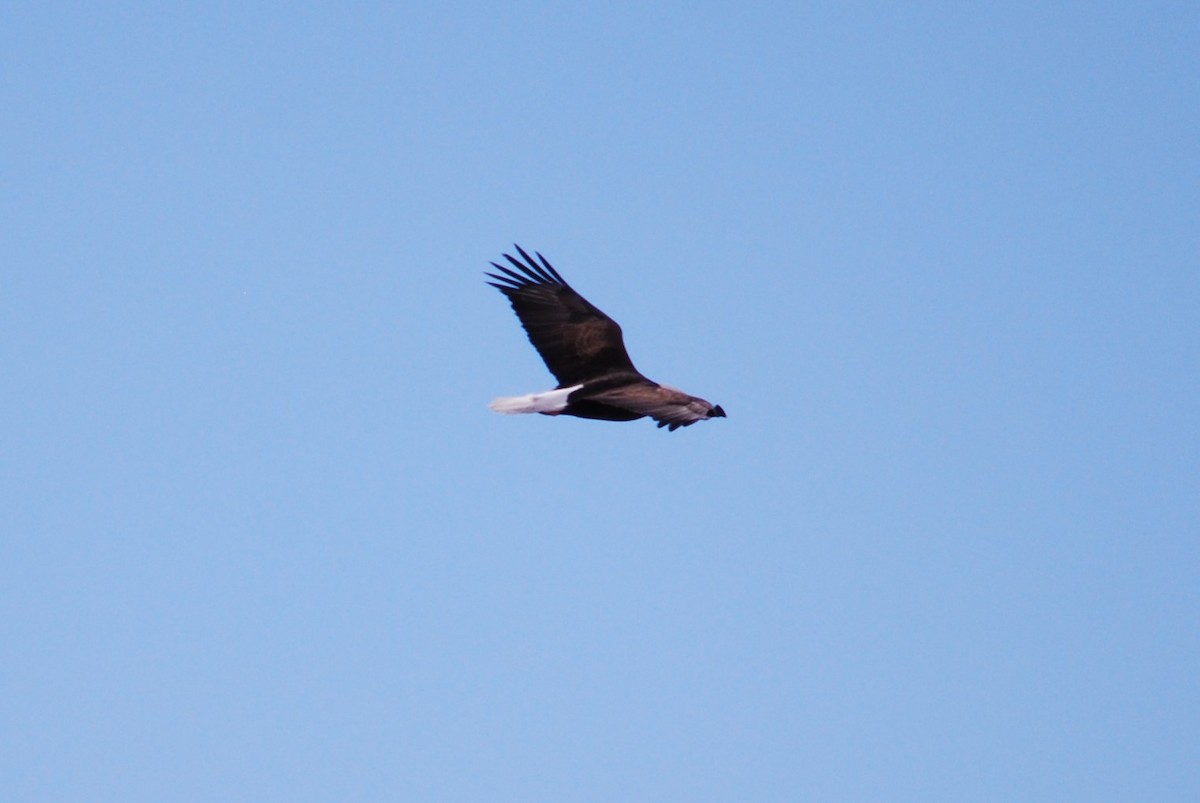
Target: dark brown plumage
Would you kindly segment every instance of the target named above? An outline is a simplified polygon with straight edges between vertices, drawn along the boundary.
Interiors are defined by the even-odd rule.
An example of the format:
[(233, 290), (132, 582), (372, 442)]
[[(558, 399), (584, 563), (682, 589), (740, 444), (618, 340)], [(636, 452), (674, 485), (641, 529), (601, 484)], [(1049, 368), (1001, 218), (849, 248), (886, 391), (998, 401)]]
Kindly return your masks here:
[(626, 350), (620, 326), (573, 289), (539, 252), (534, 259), (519, 246), (515, 246), (523, 261), (504, 254), (511, 267), (490, 263), (499, 273), (485, 274), (495, 280), (487, 283), (505, 293), (535, 348), (559, 383), (555, 390), (523, 396), (498, 398), (491, 403), (492, 410), (507, 413), (538, 413), (627, 422), (648, 415), (671, 431), (707, 418), (726, 417), (722, 407), (650, 380), (636, 370)]

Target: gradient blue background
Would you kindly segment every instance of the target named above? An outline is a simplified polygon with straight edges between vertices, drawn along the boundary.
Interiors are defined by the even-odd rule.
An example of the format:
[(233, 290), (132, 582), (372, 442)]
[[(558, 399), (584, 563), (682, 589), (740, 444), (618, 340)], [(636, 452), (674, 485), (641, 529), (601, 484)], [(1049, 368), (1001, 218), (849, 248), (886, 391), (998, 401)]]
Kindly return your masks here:
[[(7, 3), (0, 12), (0, 510), (0, 797), (7, 801), (791, 801), (1192, 801), (1200, 799), (1200, 19), (1195, 3), (1006, 3), (991, 9), (940, 3), (387, 4)], [(554, 385), (503, 299), (481, 275), (515, 241), (543, 252), (578, 289), (622, 324), (639, 369), (725, 406), (730, 417), (669, 434), (650, 425), (493, 415), (488, 399)]]

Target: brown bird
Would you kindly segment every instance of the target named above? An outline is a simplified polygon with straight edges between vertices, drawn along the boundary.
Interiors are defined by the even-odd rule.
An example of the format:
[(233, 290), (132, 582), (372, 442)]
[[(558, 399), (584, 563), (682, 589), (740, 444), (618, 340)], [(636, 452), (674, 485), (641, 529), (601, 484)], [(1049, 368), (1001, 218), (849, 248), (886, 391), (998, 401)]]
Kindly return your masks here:
[(721, 406), (650, 380), (636, 370), (624, 346), (621, 326), (575, 291), (539, 252), (536, 261), (519, 246), (514, 246), (525, 262), (504, 254), (513, 269), (491, 262), (500, 273), (485, 274), (496, 281), (487, 283), (503, 292), (508, 298), (530, 340), (559, 384), (554, 390), (520, 396), (497, 398), (488, 405), (494, 411), (507, 414), (536, 413), (626, 422), (649, 416), (671, 431), (705, 419), (727, 416)]

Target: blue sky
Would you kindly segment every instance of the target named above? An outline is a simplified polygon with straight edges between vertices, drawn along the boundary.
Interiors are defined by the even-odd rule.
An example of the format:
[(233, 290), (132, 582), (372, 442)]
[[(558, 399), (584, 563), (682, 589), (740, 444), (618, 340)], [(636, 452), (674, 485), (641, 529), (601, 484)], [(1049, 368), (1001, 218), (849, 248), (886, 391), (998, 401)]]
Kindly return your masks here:
[[(0, 558), (0, 797), (12, 801), (389, 800), (1185, 801), (1200, 798), (1200, 327), (1200, 14), (1191, 3), (937, 4), (510, 4), (10, 3), (0, 13), (0, 372), (0, 506), (5, 512)], [(648, 375), (724, 405), (730, 417), (670, 434), (651, 425), (491, 414), (488, 399), (554, 385), (483, 269), (515, 242), (544, 253), (580, 292), (622, 323), (634, 361)]]

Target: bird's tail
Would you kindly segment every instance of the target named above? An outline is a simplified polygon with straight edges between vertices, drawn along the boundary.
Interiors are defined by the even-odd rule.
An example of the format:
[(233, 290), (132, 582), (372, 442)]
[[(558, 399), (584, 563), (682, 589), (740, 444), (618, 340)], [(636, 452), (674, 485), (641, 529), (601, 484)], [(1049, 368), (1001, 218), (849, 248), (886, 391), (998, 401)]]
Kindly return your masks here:
[(569, 395), (583, 386), (577, 385), (569, 388), (561, 388), (543, 392), (511, 397), (499, 397), (490, 402), (489, 407), (495, 412), (507, 414), (542, 413), (550, 415), (555, 415), (561, 412), (567, 405)]

